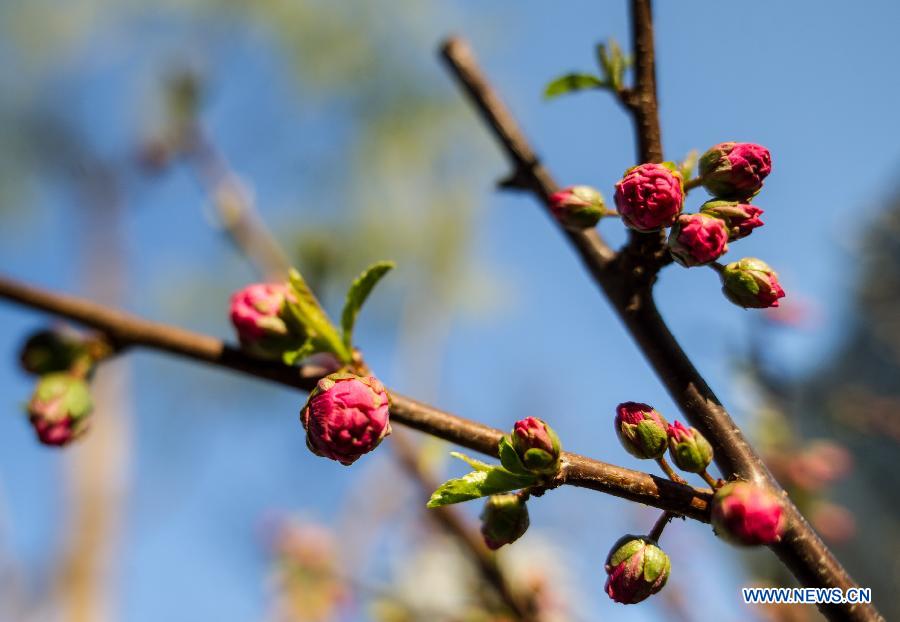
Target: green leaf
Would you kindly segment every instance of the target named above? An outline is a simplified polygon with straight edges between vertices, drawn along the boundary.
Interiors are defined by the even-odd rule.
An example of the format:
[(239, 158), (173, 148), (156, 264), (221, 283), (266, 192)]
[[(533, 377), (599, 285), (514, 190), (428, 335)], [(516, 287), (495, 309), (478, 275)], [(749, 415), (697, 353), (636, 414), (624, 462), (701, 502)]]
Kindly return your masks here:
[(513, 474), (501, 467), (494, 467), (484, 470), (475, 470), (460, 478), (450, 480), (441, 485), (432, 495), (427, 504), (428, 509), (466, 501), (495, 494), (514, 491), (535, 484), (538, 479), (533, 476), (527, 477)]
[(450, 452), (451, 456), (465, 462), (470, 466), (477, 471), (487, 471), (495, 468), (495, 466), (469, 457), (459, 452)]
[(289, 274), (289, 278), (294, 300), (287, 300), (287, 306), (297, 319), (304, 327), (307, 333), (316, 344), (316, 351), (327, 350), (333, 352), (343, 363), (349, 363), (352, 357), (351, 352), (344, 344), (339, 335), (313, 293), (298, 271), (292, 269)]
[(625, 56), (621, 48), (614, 39), (610, 39), (608, 44), (597, 44), (597, 50), (598, 62), (603, 72), (605, 80), (615, 92), (624, 89), (624, 75), (631, 62), (629, 58)]
[(529, 473), (522, 462), (514, 448), (508, 435), (504, 435), (501, 439), (498, 447), (500, 460), (503, 467), (514, 474), (528, 475)]
[(581, 73), (570, 73), (557, 78), (550, 82), (545, 89), (544, 94), (545, 98), (551, 98), (568, 93), (582, 90), (606, 88), (610, 85), (603, 80), (591, 74)]
[(699, 152), (695, 149), (690, 151), (679, 165), (679, 173), (680, 171), (684, 184), (693, 179), (693, 172), (697, 164), (699, 156)]
[(385, 274), (395, 267), (395, 263), (388, 261), (380, 261), (368, 267), (360, 276), (355, 279), (348, 290), (341, 318), (341, 323), (343, 335), (343, 342), (346, 348), (352, 351), (352, 335), (357, 315), (371, 292), (375, 286)]

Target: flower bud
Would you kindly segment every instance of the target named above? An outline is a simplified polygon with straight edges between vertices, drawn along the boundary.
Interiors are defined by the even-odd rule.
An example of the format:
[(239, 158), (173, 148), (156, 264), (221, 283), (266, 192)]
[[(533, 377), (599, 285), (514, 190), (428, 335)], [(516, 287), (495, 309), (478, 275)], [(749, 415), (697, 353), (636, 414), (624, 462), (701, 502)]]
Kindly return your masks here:
[(716, 534), (729, 542), (740, 545), (752, 545), (769, 544), (779, 541), (784, 531), (786, 521), (781, 503), (776, 495), (767, 489), (748, 482), (738, 481), (723, 485), (715, 494), (712, 502), (711, 521)]
[(504, 545), (513, 543), (525, 533), (529, 526), (529, 516), (525, 500), (519, 495), (514, 493), (491, 495), (487, 500), (480, 517), (482, 521), (481, 531), (485, 544), (492, 550), (496, 550)]
[(712, 447), (702, 434), (693, 427), (687, 428), (677, 421), (672, 425), (667, 426), (669, 450), (671, 457), (678, 468), (686, 472), (699, 473), (704, 472), (711, 462), (713, 455)]
[(564, 225), (574, 228), (593, 228), (606, 213), (604, 199), (600, 192), (589, 186), (581, 185), (570, 187), (550, 195), (550, 208), (555, 217)]
[(699, 163), (699, 172), (703, 186), (714, 196), (724, 199), (745, 199), (758, 193), (762, 187), (764, 178), (771, 172), (771, 155), (765, 147), (751, 143), (726, 142), (714, 146), (701, 156)]
[(605, 569), (608, 575), (605, 591), (613, 601), (625, 604), (635, 604), (660, 591), (664, 586), (670, 574), (670, 561), (667, 555), (657, 546), (655, 541), (647, 537), (627, 535), (616, 542), (607, 558)]
[(231, 298), (230, 309), (231, 320), (238, 334), (241, 345), (247, 351), (258, 356), (269, 358), (278, 358), (284, 350), (301, 345), (304, 338), (304, 330), (286, 308), (285, 302), (290, 294), (286, 284), (261, 284), (250, 285), (234, 293)]
[(658, 459), (664, 455), (667, 447), (667, 422), (657, 411), (647, 404), (631, 402), (620, 403), (616, 408), (615, 428), (620, 441), (625, 449), (632, 455), (642, 459)]
[(513, 447), (526, 469), (534, 473), (552, 475), (559, 471), (561, 448), (559, 438), (550, 426), (540, 419), (533, 417), (528, 417), (515, 423), (511, 439)]
[(40, 379), (27, 407), (30, 421), (41, 443), (53, 446), (63, 446), (84, 434), (88, 428), (89, 418), (93, 406), (89, 388), (84, 380), (66, 373), (53, 373), (44, 376)]
[(779, 307), (778, 299), (784, 297), (785, 293), (778, 281), (777, 274), (764, 261), (754, 258), (744, 258), (725, 266), (721, 274), (723, 283), (723, 292), (730, 301), (739, 306), (746, 308), (756, 308)]
[(728, 231), (730, 241), (738, 240), (747, 236), (756, 228), (764, 225), (760, 217), (764, 213), (761, 208), (737, 201), (711, 200), (701, 205), (701, 213), (720, 219), (724, 222)]
[(703, 214), (681, 214), (669, 233), (668, 242), (669, 251), (677, 262), (684, 266), (689, 267), (707, 264), (719, 258), (728, 250), (727, 244), (728, 234), (725, 223), (717, 218)]
[(631, 168), (616, 185), (615, 202), (623, 222), (630, 228), (645, 232), (658, 230), (672, 225), (682, 210), (684, 197), (681, 175), (660, 164), (647, 163)]
[(87, 354), (86, 349), (80, 340), (71, 334), (58, 330), (45, 329), (32, 334), (23, 345), (20, 354), (21, 365), (24, 370), (35, 375), (41, 375), (70, 370), (80, 358)]
[(386, 390), (375, 377), (364, 377), (342, 372), (338, 372), (320, 379), (301, 412), (301, 420), (307, 434), (307, 445), (313, 453), (349, 465), (365, 454), (376, 448), (391, 431), (389, 420), (389, 400)]

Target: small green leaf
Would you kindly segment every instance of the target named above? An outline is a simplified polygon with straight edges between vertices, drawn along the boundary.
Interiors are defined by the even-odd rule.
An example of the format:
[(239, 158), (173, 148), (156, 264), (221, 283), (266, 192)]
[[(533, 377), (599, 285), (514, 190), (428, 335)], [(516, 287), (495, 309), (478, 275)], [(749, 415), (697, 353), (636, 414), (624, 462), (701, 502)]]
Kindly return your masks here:
[(631, 66), (631, 60), (623, 52), (621, 48), (614, 39), (610, 39), (608, 44), (597, 44), (597, 51), (598, 63), (602, 70), (605, 81), (610, 85), (613, 90), (618, 91), (624, 89), (624, 79), (625, 71)]
[(551, 98), (568, 93), (582, 90), (606, 88), (610, 85), (603, 80), (591, 74), (581, 73), (570, 73), (557, 78), (550, 82), (545, 89), (544, 94), (545, 98)]
[(488, 471), (496, 467), (495, 466), (469, 457), (459, 452), (450, 452), (451, 456), (465, 462), (470, 466), (477, 471)]
[(690, 151), (679, 165), (679, 172), (681, 173), (684, 184), (693, 179), (693, 172), (697, 164), (699, 156), (699, 152), (695, 149)]
[(529, 473), (522, 462), (514, 448), (508, 435), (504, 435), (501, 439), (498, 447), (500, 460), (503, 467), (514, 474), (519, 474), (528, 475)]
[(357, 315), (371, 292), (375, 286), (385, 274), (395, 267), (395, 263), (388, 261), (380, 261), (368, 267), (351, 285), (347, 293), (346, 300), (342, 313), (341, 322), (343, 337), (343, 343), (348, 350), (352, 350), (352, 335)]
[(313, 293), (297, 270), (292, 269), (289, 274), (289, 278), (294, 300), (287, 299), (287, 306), (297, 319), (304, 327), (308, 335), (317, 342), (315, 351), (328, 350), (335, 354), (342, 362), (349, 363), (352, 358), (351, 350), (345, 346), (339, 335)]
[(473, 471), (460, 478), (450, 480), (441, 485), (432, 495), (427, 504), (428, 509), (466, 501), (495, 494), (513, 491), (535, 484), (538, 479), (533, 476), (527, 477), (513, 474), (501, 467), (491, 467), (490, 469)]

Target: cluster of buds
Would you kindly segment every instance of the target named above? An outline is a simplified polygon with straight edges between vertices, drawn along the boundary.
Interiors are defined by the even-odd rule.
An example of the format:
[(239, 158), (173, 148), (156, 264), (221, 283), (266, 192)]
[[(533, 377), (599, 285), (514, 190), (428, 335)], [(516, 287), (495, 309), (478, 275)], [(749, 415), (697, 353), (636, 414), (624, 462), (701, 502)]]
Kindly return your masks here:
[(303, 327), (290, 312), (286, 304), (291, 295), (287, 284), (265, 283), (258, 283), (249, 285), (233, 294), (230, 303), (230, 319), (236, 330), (241, 345), (247, 352), (263, 358), (278, 359), (285, 350), (299, 346), (305, 339), (305, 331)]
[[(699, 181), (715, 198), (704, 203), (698, 213), (684, 213), (685, 187), (681, 171), (671, 163), (645, 163), (627, 170), (622, 179), (616, 184), (615, 201), (621, 219), (627, 227), (640, 232), (651, 232), (668, 229), (668, 250), (675, 261), (686, 267), (713, 265), (722, 272), (726, 296), (737, 305), (747, 308), (777, 307), (777, 300), (784, 295), (774, 272), (766, 266), (766, 278), (771, 284), (769, 293), (748, 292), (746, 284), (726, 275), (716, 261), (728, 251), (728, 243), (746, 237), (763, 224), (761, 217), (763, 210), (748, 201), (761, 190), (764, 180), (771, 170), (771, 156), (766, 148), (756, 144), (728, 142), (711, 147), (699, 160)], [(746, 270), (743, 260), (729, 264), (733, 273), (736, 268)], [(557, 211), (556, 203), (567, 204), (561, 196), (553, 202), (553, 210)], [(569, 198), (569, 202), (586, 203), (587, 199), (576, 202)]]
[(375, 449), (391, 431), (389, 419), (389, 400), (386, 390), (376, 378), (357, 375), (345, 372), (337, 372), (320, 379), (301, 412), (301, 421), (306, 432), (307, 444), (310, 450), (317, 455), (337, 461), (349, 466), (363, 455)]
[(481, 533), (486, 546), (492, 550), (496, 550), (505, 545), (515, 542), (527, 531), (530, 523), (526, 502), (525, 495), (518, 493), (509, 493), (489, 496), (481, 514)]
[(99, 359), (106, 355), (109, 348), (75, 333), (55, 329), (38, 331), (27, 339), (20, 352), (20, 361), (25, 371), (38, 377), (38, 382), (26, 408), (29, 420), (40, 443), (50, 446), (64, 446), (85, 434), (89, 426), (93, 403), (87, 380)]
[(609, 554), (605, 566), (608, 577), (605, 590), (609, 597), (616, 602), (627, 604), (639, 603), (662, 589), (667, 582), (670, 572), (670, 560), (664, 551), (658, 547), (656, 542), (650, 537), (627, 535), (616, 542)]
[(779, 541), (784, 532), (786, 524), (783, 507), (779, 498), (767, 488), (745, 481), (735, 481), (724, 485), (717, 490), (713, 498), (711, 516), (713, 527), (717, 535), (734, 544), (749, 546), (771, 544)]
[(582, 185), (566, 188), (551, 195), (549, 201), (551, 212), (564, 226), (575, 229), (593, 228), (607, 213), (603, 196), (593, 187)]

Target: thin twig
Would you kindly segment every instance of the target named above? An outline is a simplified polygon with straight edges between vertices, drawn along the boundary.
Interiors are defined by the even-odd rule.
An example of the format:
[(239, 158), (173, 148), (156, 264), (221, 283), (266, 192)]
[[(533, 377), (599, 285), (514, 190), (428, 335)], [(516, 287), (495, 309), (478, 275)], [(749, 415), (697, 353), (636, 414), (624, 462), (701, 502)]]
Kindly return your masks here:
[[(771, 547), (803, 586), (848, 589), (857, 585), (788, 498), (683, 350), (659, 314), (652, 296), (652, 287), (663, 258), (655, 251), (660, 245), (654, 240), (642, 241), (640, 236), (633, 238), (621, 253), (616, 255), (593, 229), (584, 231), (563, 231), (578, 252), (586, 268), (604, 293), (671, 396), (685, 416), (713, 445), (717, 467), (728, 480), (737, 477), (767, 485), (784, 499), (789, 527), (781, 542)], [(441, 47), (442, 55), (453, 73), (505, 150), (514, 168), (513, 177), (519, 180), (519, 187), (530, 189), (549, 211), (548, 198), (558, 187), (549, 172), (539, 161), (514, 119), (478, 65), (468, 45), (460, 38), (452, 38)], [(871, 604), (819, 605), (820, 610), (831, 620), (873, 621), (883, 619)], [(641, 20), (650, 19), (649, 0), (633, 0), (634, 15)], [(634, 32), (641, 35), (642, 49), (647, 50), (644, 36), (652, 31), (652, 21), (648, 29), (636, 23)], [(642, 71), (645, 86), (650, 72), (646, 63)]]
[[(230, 369), (306, 391), (311, 390), (326, 370), (314, 366), (290, 367), (277, 362), (261, 360), (225, 344), (220, 339), (145, 319), (79, 298), (49, 291), (0, 276), (0, 297), (34, 309), (39, 309), (101, 331), (120, 350), (135, 346), (150, 348), (178, 355), (192, 360)], [(605, 463), (564, 451), (562, 479), (566, 484), (595, 490), (662, 509), (671, 511), (708, 523), (710, 491), (679, 484), (645, 473)], [(453, 415), (394, 392), (390, 392), (392, 421), (473, 450), (496, 457), (501, 431), (479, 423)]]

